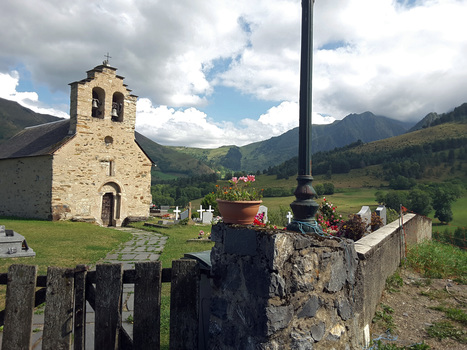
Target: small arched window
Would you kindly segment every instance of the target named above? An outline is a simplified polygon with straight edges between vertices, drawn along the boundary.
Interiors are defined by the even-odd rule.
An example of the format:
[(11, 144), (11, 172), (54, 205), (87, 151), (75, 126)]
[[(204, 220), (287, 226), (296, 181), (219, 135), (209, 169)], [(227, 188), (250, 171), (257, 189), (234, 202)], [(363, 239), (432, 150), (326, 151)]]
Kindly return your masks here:
[(94, 87), (92, 93), (92, 106), (91, 113), (92, 117), (97, 118), (103, 119), (104, 117), (104, 110), (105, 92), (104, 90), (98, 87)]
[(121, 122), (123, 121), (124, 107), (124, 98), (123, 94), (119, 92), (115, 92), (113, 95), (112, 101), (111, 118), (112, 121)]

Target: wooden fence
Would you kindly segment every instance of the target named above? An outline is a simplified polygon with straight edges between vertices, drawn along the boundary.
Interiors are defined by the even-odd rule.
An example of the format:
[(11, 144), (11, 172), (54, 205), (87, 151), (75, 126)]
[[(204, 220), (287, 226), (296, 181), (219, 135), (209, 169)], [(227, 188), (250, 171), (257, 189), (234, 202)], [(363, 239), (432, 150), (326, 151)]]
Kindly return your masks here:
[[(49, 267), (46, 276), (37, 276), (37, 266), (23, 265), (11, 265), (7, 274), (0, 274), (0, 284), (7, 284), (5, 311), (0, 311), (0, 326), (4, 324), (2, 350), (13, 350), (31, 349), (32, 320), (35, 307), (45, 302), (42, 350), (76, 349), (85, 349), (86, 313), (86, 300), (95, 311), (94, 348), (99, 350), (132, 349), (160, 349), (160, 323), (161, 283), (171, 282), (170, 321), (170, 349), (198, 349), (199, 325), (199, 291), (200, 271), (198, 261), (183, 259), (173, 261), (172, 268), (161, 268), (160, 261), (136, 263), (134, 270), (123, 270), (122, 264), (98, 264), (95, 271), (88, 271), (84, 265), (79, 265), (74, 269), (53, 267)], [(129, 336), (122, 326), (122, 298), (123, 284), (134, 284), (134, 308), (133, 339)]]

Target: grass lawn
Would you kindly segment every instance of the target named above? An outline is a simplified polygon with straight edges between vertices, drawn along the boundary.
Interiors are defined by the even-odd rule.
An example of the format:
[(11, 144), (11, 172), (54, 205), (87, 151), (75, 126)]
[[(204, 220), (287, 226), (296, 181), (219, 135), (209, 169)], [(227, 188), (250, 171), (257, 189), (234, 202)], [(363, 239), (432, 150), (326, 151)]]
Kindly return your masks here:
[[(166, 228), (156, 228), (144, 226), (143, 222), (131, 224), (131, 226), (145, 230), (159, 233), (169, 237), (165, 245), (160, 258), (163, 268), (168, 268), (172, 266), (172, 261), (183, 257), (185, 253), (209, 250), (213, 247), (214, 243), (210, 242), (187, 242), (187, 240), (197, 238), (200, 230), (202, 230), (207, 234), (211, 232), (211, 225), (176, 225)], [(161, 302), (161, 349), (169, 349), (170, 321), (170, 283), (162, 283)]]
[(0, 259), (0, 272), (8, 272), (8, 267), (12, 264), (21, 264), (38, 265), (38, 274), (45, 274), (48, 266), (69, 267), (74, 267), (79, 264), (93, 264), (121, 243), (130, 239), (131, 234), (108, 228), (100, 227), (92, 224), (63, 221), (57, 222), (34, 220), (27, 220), (6, 218), (0, 217), (0, 225), (5, 225), (6, 229), (11, 229), (24, 236), (28, 244), (36, 253), (36, 257), (16, 258), (10, 258)]
[[(327, 200), (334, 204), (337, 208), (338, 213), (342, 214), (343, 218), (347, 218), (349, 214), (354, 214), (358, 212), (363, 205), (369, 205), (372, 211), (376, 209), (377, 205), (374, 194), (377, 190), (365, 188), (363, 189), (348, 189), (344, 191), (330, 195), (325, 196)], [(295, 196), (288, 197), (269, 197), (263, 198), (263, 204), (268, 207), (269, 210), (278, 210), (280, 206), (289, 207), (291, 203), (295, 200)], [(315, 199), (318, 204), (322, 202), (323, 197)]]
[[(38, 220), (15, 219), (0, 217), (0, 225), (5, 225), (5, 229), (11, 229), (24, 236), (29, 246), (36, 253), (36, 257), (12, 258), (6, 258), (0, 259), (0, 273), (7, 273), (10, 265), (17, 264), (38, 265), (38, 274), (46, 274), (48, 266), (67, 267), (74, 267), (79, 264), (93, 265), (110, 251), (114, 249), (121, 243), (130, 239), (131, 235), (122, 231), (101, 227), (87, 223), (42, 221)], [(1, 285), (0, 290), (0, 309), (4, 308), (4, 298), (6, 286)]]

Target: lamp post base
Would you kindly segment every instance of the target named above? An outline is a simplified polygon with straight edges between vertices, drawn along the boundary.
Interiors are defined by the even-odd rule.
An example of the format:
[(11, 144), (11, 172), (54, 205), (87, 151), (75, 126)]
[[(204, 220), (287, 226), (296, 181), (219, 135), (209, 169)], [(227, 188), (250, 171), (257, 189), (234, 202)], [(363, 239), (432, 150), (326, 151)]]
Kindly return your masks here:
[(312, 185), (313, 176), (309, 175), (299, 175), (297, 178), (298, 185), (294, 193), (296, 197), (296, 199), (290, 206), (294, 214), (294, 220), (287, 226), (287, 230), (306, 233), (309, 232), (313, 232), (322, 234), (323, 232), (320, 226), (316, 223), (315, 216), (320, 205), (313, 200), (317, 195)]

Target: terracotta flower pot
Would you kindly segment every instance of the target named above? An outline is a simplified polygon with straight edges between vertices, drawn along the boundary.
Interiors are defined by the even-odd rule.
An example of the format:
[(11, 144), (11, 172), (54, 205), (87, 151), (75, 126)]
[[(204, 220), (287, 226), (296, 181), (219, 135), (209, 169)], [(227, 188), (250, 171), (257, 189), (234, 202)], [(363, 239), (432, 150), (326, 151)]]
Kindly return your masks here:
[(245, 225), (252, 224), (262, 202), (261, 200), (255, 201), (229, 201), (217, 199), (218, 207), (220, 213), (225, 223), (236, 224), (241, 224)]

